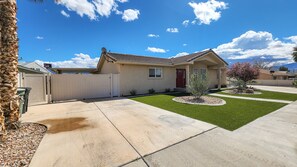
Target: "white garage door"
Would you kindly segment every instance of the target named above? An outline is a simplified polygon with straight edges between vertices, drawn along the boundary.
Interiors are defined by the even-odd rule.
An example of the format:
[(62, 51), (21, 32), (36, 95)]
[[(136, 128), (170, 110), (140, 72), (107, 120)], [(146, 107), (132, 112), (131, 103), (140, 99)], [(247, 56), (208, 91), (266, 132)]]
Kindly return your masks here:
[(52, 101), (59, 101), (77, 99), (81, 100), (82, 99), (100, 98), (105, 97), (119, 96), (119, 74), (95, 74), (91, 75), (81, 74), (55, 74), (51, 76), (51, 89)]

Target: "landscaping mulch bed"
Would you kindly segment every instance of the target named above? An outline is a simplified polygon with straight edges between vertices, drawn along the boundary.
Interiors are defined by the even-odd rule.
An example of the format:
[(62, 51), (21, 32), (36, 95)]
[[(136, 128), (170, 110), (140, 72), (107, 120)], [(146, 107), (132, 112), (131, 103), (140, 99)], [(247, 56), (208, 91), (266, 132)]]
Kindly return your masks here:
[(47, 128), (44, 126), (39, 124), (33, 123), (22, 123), (19, 129), (15, 130), (9, 130), (5, 139), (2, 143), (0, 140), (0, 166), (3, 167), (11, 167), (28, 166), (43, 137), (46, 132)]
[(193, 96), (179, 96), (181, 97), (177, 97), (173, 98), (174, 101), (182, 103), (193, 104), (206, 105), (210, 105), (212, 106), (223, 105), (227, 103), (222, 99), (216, 97), (204, 96), (203, 96), (198, 99)]

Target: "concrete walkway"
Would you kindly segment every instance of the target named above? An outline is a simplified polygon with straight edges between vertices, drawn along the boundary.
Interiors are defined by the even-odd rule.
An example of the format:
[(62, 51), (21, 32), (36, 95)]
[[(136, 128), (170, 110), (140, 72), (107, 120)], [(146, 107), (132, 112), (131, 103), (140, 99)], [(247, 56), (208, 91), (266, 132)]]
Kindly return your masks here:
[(282, 100), (270, 99), (258, 98), (248, 97), (238, 96), (226, 95), (222, 94), (212, 93), (213, 94), (208, 94), (212, 96), (223, 97), (231, 98), (240, 99), (249, 100), (260, 101), (273, 102), (282, 103), (286, 103), (288, 104), (293, 102), (294, 101)]
[(141, 103), (127, 99), (63, 103), (30, 107), (29, 112), (24, 115), (22, 121), (38, 122), (47, 125), (48, 130), (32, 160), (30, 166), (80, 166), (88, 167), (99, 166), (114, 166), (141, 167), (170, 166), (174, 167), (185, 166), (193, 167), (198, 166), (293, 166), (297, 164), (297, 102), (292, 103), (266, 116), (260, 118), (239, 129), (231, 132), (207, 123), (186, 117)]
[(291, 87), (274, 86), (269, 86), (255, 85), (249, 85), (258, 89), (269, 91), (272, 91), (286, 93), (297, 94), (297, 88)]

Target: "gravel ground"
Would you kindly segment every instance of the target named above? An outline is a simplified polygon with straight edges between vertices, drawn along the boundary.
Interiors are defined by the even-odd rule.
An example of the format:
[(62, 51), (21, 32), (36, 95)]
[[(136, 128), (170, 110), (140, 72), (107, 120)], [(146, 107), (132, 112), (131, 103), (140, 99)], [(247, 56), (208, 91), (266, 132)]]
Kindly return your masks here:
[(216, 97), (204, 96), (200, 97), (202, 98), (197, 99), (193, 96), (183, 96), (179, 97), (175, 97), (173, 100), (177, 102), (192, 104), (210, 105), (224, 105), (225, 103), (226, 102), (222, 99)]
[(12, 167), (29, 166), (29, 164), (45, 133), (47, 129), (45, 126), (39, 124), (33, 123), (22, 123), (20, 129), (16, 130), (9, 130), (7, 134), (6, 138), (4, 142), (0, 142), (0, 166), (3, 167)]

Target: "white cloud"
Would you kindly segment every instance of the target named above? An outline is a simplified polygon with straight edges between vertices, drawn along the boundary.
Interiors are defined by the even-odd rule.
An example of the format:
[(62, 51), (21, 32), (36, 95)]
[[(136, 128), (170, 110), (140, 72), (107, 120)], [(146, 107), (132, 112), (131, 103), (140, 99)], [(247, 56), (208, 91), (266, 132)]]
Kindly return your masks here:
[[(57, 3), (57, 4), (65, 6), (69, 11), (73, 11), (75, 12), (82, 17), (86, 16), (91, 20), (96, 20), (100, 17), (108, 17), (113, 13), (117, 14), (118, 15), (122, 15), (122, 18), (126, 21), (132, 21), (138, 19), (138, 15), (140, 14), (139, 10), (135, 9), (128, 9), (123, 12), (118, 10), (118, 3), (125, 3), (129, 1), (127, 0), (60, 0), (55, 2)], [(62, 14), (67, 17), (65, 10)]]
[(140, 15), (140, 11), (136, 9), (126, 9), (128, 10), (124, 10), (122, 18), (125, 22), (133, 21), (137, 19), (138, 19), (138, 15)]
[(112, 10), (113, 11), (114, 11), (116, 15), (122, 15), (123, 13), (123, 12), (118, 10), (118, 5), (116, 3)]
[(43, 40), (45, 38), (41, 36), (36, 36), (36, 39), (41, 40)]
[(38, 63), (41, 64), (46, 63), (50, 63), (54, 66), (52, 67), (69, 68), (95, 68), (99, 60), (99, 58), (91, 58), (88, 54), (78, 53), (80, 54), (75, 54), (75, 57), (70, 59), (70, 60), (61, 61), (51, 62), (47, 62), (39, 60), (34, 61)]
[(60, 1), (56, 1), (56, 3), (64, 6), (70, 11), (74, 11), (79, 15), (82, 17), (85, 15), (90, 19), (92, 20), (96, 20), (97, 18), (95, 9), (96, 9), (94, 5), (90, 2), (87, 0), (58, 0)]
[(166, 31), (172, 33), (178, 33), (179, 32), (178, 28), (167, 28)]
[(175, 56), (173, 57), (178, 57), (188, 55), (190, 54), (186, 52), (182, 52), (180, 53), (179, 53)]
[(190, 20), (184, 20), (182, 23), (183, 26), (187, 27), (189, 24)]
[(297, 36), (293, 36), (285, 38), (286, 40), (290, 40), (295, 43), (297, 44)]
[(202, 2), (198, 3), (194, 2), (189, 2), (188, 4), (194, 9), (194, 13), (196, 17), (196, 19), (200, 21), (200, 24), (205, 24), (209, 25), (212, 21), (217, 21), (221, 16), (221, 12), (220, 10), (226, 9), (228, 4), (222, 1), (210, 0), (206, 1), (208, 2)]
[(125, 3), (129, 1), (127, 0), (116, 0), (121, 3)]
[(187, 46), (186, 42), (185, 44), (184, 42), (183, 46)]
[(145, 50), (147, 51), (155, 53), (166, 53), (168, 50), (163, 49), (154, 47), (149, 47)]
[(156, 34), (149, 34), (146, 36), (153, 38), (159, 38), (160, 36)]
[[(226, 59), (232, 59), (234, 60), (241, 59), (264, 58), (262, 57), (268, 58), (272, 58), (270, 59), (276, 60), (281, 63), (284, 62), (292, 62), (292, 58), (291, 54), (294, 46), (297, 44), (293, 42), (296, 36), (289, 37), (287, 38), (292, 40), (292, 42), (288, 42), (282, 41), (277, 38), (273, 38), (272, 34), (268, 32), (262, 31), (257, 32), (253, 31), (247, 31), (247, 32), (232, 40), (231, 42), (220, 45), (213, 50), (221, 56)], [(273, 62), (276, 63), (278, 62)]]
[(63, 10), (61, 12), (62, 15), (68, 18), (71, 16)]
[(97, 13), (101, 16), (109, 17), (109, 16), (114, 8), (117, 8), (117, 5), (114, 0), (93, 0), (93, 2), (96, 8)]

